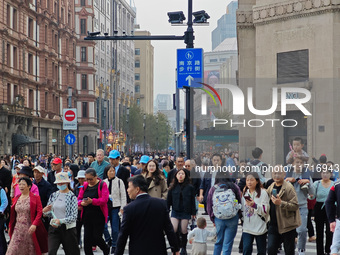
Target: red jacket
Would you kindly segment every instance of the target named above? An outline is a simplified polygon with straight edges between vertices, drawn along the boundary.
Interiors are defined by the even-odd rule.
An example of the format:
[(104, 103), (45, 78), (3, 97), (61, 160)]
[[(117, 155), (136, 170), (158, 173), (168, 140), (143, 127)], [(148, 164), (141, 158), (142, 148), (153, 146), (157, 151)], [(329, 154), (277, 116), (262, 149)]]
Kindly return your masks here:
[[(42, 206), (41, 202), (40, 197), (30, 192), (29, 194), (30, 198), (30, 205), (31, 219), (32, 225), (33, 225), (37, 226), (36, 230), (32, 235), (33, 241), (37, 255), (48, 252), (48, 234), (41, 220), (42, 214)], [(16, 222), (16, 216), (15, 206), (18, 200), (21, 195), (17, 195), (13, 200), (13, 204), (11, 208), (11, 214), (9, 226), (10, 230), (9, 232), (9, 236), (12, 237)], [(23, 249), (25, 248), (24, 246)]]
[[(108, 214), (108, 209), (107, 204), (109, 197), (109, 193), (108, 188), (106, 183), (99, 179), (98, 192), (98, 198), (93, 198), (92, 201), (92, 205), (96, 206), (100, 206), (100, 208), (105, 218), (105, 222), (107, 222)], [(85, 186), (81, 189), (80, 189), (78, 197), (78, 206), (81, 206), (81, 203), (83, 199), (83, 195), (88, 185), (88, 182), (84, 182), (83, 186)], [(100, 182), (103, 182), (102, 188), (100, 188)], [(82, 217), (83, 215), (83, 211), (82, 209), (81, 216)]]

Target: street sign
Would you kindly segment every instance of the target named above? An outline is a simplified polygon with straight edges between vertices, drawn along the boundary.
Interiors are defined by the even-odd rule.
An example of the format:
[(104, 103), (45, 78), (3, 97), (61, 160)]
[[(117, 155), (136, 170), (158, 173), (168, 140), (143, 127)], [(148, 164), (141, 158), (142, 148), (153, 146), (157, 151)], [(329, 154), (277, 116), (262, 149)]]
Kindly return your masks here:
[(77, 130), (77, 109), (73, 108), (68, 108), (70, 109), (63, 109), (63, 130)]
[(197, 48), (189, 48), (187, 49), (177, 49), (177, 88), (182, 88), (184, 86), (202, 87), (198, 82), (203, 82), (203, 49)]
[(76, 139), (76, 138), (73, 134), (69, 134), (65, 136), (65, 140), (66, 144), (71, 145), (73, 145), (75, 143)]

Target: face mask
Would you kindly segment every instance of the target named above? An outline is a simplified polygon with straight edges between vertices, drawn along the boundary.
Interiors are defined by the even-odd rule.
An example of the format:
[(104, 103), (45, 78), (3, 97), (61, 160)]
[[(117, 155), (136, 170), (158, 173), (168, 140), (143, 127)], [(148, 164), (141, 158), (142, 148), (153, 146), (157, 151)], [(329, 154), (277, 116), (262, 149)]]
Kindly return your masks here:
[(57, 185), (58, 189), (61, 190), (65, 190), (67, 187), (67, 185), (65, 184), (63, 185)]
[(71, 177), (72, 175), (72, 173), (70, 172), (68, 172), (68, 176)]

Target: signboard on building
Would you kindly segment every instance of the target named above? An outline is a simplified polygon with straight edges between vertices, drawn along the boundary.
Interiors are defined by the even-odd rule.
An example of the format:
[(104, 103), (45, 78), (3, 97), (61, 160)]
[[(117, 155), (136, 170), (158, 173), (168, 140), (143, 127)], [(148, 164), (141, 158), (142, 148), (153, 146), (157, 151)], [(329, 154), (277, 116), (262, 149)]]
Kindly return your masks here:
[(77, 130), (77, 109), (73, 108), (69, 108), (67, 109), (63, 109), (63, 130)]

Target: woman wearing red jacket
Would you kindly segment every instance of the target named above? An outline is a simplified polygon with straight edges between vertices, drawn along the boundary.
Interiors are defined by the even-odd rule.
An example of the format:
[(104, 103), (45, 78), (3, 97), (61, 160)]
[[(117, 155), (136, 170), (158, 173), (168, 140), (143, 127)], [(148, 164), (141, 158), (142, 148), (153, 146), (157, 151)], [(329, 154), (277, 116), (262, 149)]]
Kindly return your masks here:
[(42, 206), (40, 197), (30, 192), (30, 188), (32, 187), (32, 183), (30, 179), (25, 177), (19, 179), (19, 187), (21, 194), (15, 197), (11, 209), (11, 215), (9, 227), (9, 235), (11, 239), (6, 255), (40, 255), (49, 251), (47, 246), (48, 238), (47, 232), (41, 220), (42, 214)]
[(92, 246), (98, 245), (103, 252), (104, 255), (108, 255), (110, 251), (110, 247), (106, 244), (102, 237), (104, 229), (105, 223), (107, 222), (108, 214), (108, 209), (107, 204), (109, 196), (109, 192), (107, 186), (107, 184), (98, 178), (95, 169), (91, 168), (88, 168), (85, 173), (85, 177), (86, 181), (83, 186), (85, 186), (79, 191), (78, 200), (78, 206), (82, 207), (81, 217), (84, 225), (84, 251), (86, 255), (93, 255)]

